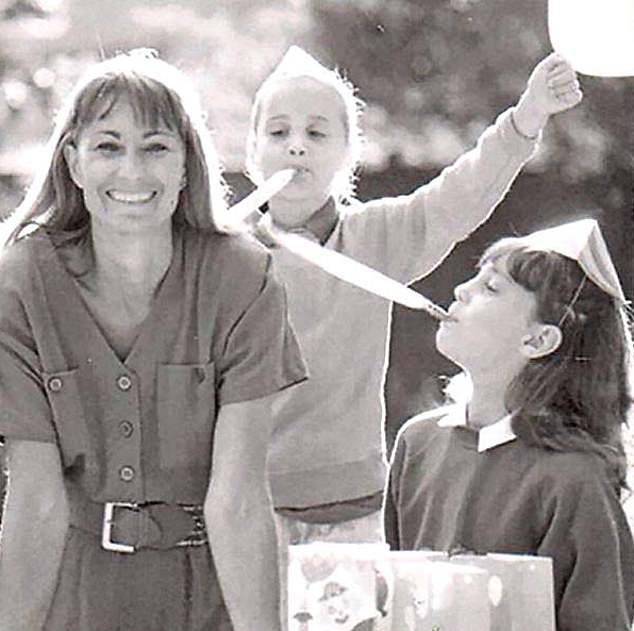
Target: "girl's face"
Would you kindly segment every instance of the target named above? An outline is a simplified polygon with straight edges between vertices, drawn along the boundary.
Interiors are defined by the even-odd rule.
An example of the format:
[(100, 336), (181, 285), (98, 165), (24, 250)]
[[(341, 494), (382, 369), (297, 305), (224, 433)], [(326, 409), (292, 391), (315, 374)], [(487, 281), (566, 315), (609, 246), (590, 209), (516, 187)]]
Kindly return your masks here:
[(475, 277), (454, 288), (455, 300), (449, 308), (450, 320), (441, 324), (436, 335), (436, 344), (439, 351), (464, 369), (471, 375), (492, 374), (504, 379), (512, 379), (533, 355), (543, 326), (535, 320), (536, 306), (535, 295), (515, 282), (507, 273), (504, 256), (494, 261), (486, 262)]
[(127, 232), (168, 225), (177, 205), (180, 191), (184, 184), (186, 147), (179, 135), (162, 124), (152, 127), (139, 120), (128, 101), (121, 98), (106, 115), (85, 126), (79, 133), (75, 146), (66, 146), (65, 155), (74, 183), (82, 190), (85, 205), (91, 217), (91, 223), (121, 232)]
[(273, 202), (270, 212), (277, 223), (290, 227), (302, 225), (314, 211), (320, 208), (328, 199), (334, 178), (348, 162), (349, 156), (344, 104), (339, 94), (331, 87), (309, 77), (299, 77), (281, 81), (264, 97), (257, 126), (254, 162), (263, 177), (267, 178), (278, 170), (294, 166), (298, 171), (292, 182), (275, 197), (298, 205), (284, 204), (278, 209)]

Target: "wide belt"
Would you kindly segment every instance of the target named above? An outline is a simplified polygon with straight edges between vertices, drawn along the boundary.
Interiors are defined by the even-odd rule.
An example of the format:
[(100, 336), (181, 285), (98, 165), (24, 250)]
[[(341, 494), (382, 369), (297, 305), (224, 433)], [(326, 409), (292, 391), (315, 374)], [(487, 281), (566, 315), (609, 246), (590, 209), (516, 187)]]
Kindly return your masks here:
[(207, 538), (202, 505), (172, 504), (160, 502), (139, 503), (120, 501), (102, 503), (70, 497), (70, 525), (101, 537), (101, 544), (104, 549), (116, 552), (133, 553), (140, 549), (166, 550), (171, 548), (206, 545)]

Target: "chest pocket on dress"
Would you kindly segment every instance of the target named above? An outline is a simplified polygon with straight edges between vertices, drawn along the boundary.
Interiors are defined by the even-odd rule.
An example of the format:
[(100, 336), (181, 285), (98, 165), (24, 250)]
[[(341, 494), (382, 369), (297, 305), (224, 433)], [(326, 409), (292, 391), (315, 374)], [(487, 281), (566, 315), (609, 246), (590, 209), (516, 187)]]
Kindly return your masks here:
[(64, 468), (68, 468), (81, 461), (92, 461), (91, 446), (81, 395), (78, 376), (78, 369), (51, 373), (43, 373), (47, 396), (51, 407)]
[(161, 467), (169, 469), (176, 467), (195, 468), (201, 467), (208, 469), (211, 460), (212, 436), (215, 420), (215, 379), (213, 363), (205, 364), (173, 365), (162, 365), (158, 367), (157, 398), (157, 409)]

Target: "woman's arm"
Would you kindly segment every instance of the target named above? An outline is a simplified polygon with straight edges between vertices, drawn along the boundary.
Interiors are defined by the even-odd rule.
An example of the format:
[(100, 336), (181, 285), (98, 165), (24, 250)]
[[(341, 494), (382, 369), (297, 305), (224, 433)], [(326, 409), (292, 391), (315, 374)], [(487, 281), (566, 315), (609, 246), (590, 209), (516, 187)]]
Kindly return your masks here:
[(3, 512), (0, 546), (0, 631), (35, 631), (42, 628), (51, 603), (55, 588), (68, 526), (68, 507), (58, 449), (56, 444), (22, 440), (7, 440), (6, 453), (8, 468), (8, 491)]
[(212, 552), (223, 594), (235, 631), (276, 631), (280, 628), (279, 605), (279, 588), (277, 544), (270, 493), (266, 471), (266, 461), (271, 428), (271, 415), (265, 399), (228, 404), (220, 408), (215, 431), (211, 477), (204, 508), (206, 524)]

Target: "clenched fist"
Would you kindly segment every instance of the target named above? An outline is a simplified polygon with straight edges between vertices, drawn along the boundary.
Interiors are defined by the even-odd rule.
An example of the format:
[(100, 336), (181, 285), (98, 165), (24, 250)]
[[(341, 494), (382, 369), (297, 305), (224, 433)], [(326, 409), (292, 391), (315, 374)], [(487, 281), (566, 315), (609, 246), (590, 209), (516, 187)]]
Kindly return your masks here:
[(522, 95), (513, 113), (514, 120), (519, 132), (530, 137), (536, 136), (551, 115), (572, 108), (580, 102), (583, 97), (579, 84), (576, 73), (568, 62), (557, 53), (552, 53), (540, 62), (534, 69), (528, 81), (526, 89)]

